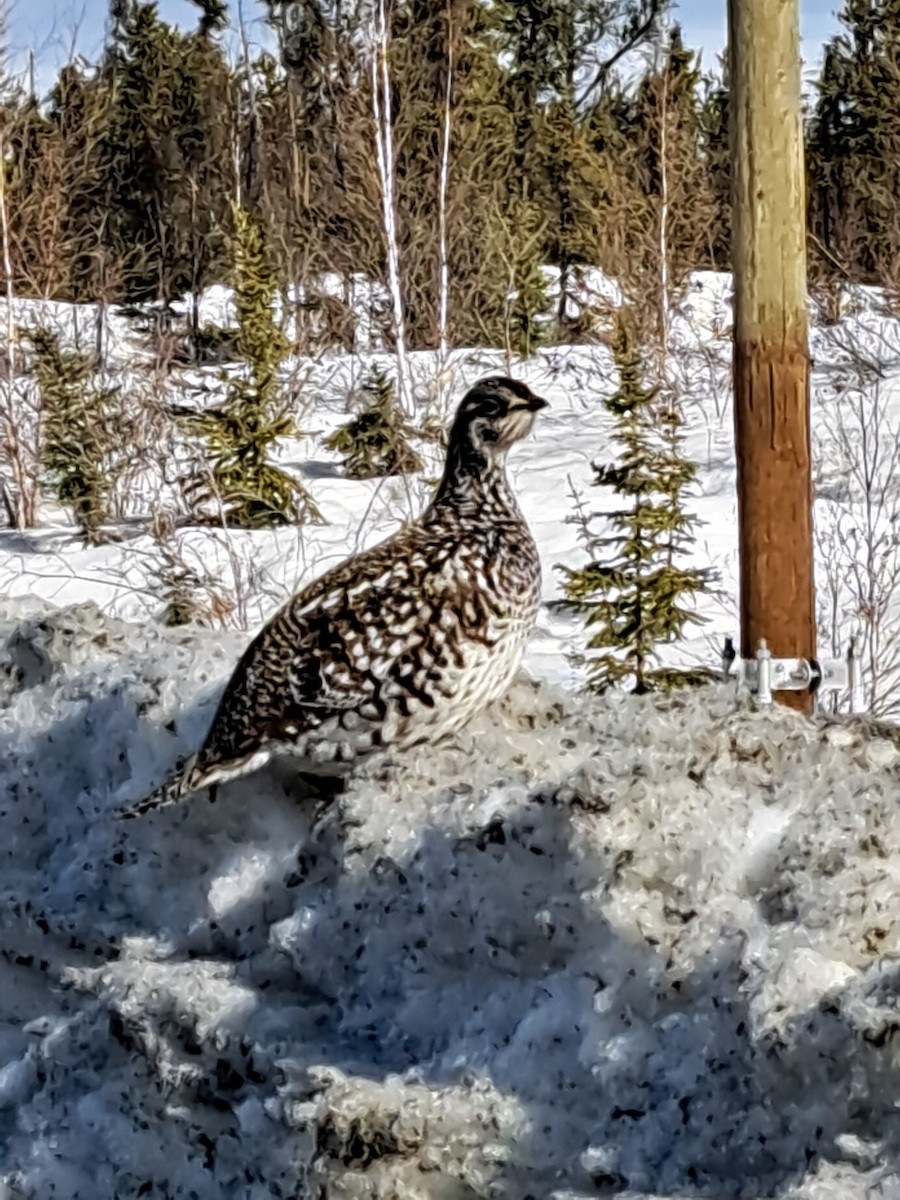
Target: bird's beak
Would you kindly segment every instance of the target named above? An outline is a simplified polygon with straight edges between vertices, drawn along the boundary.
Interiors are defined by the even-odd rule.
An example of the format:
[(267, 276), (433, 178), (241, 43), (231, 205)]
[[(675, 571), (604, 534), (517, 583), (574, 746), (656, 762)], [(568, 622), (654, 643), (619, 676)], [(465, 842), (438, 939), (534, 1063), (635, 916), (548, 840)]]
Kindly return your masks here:
[(531, 398), (525, 403), (525, 407), (530, 411), (535, 412), (539, 411), (549, 406), (548, 401), (536, 395), (532, 394)]

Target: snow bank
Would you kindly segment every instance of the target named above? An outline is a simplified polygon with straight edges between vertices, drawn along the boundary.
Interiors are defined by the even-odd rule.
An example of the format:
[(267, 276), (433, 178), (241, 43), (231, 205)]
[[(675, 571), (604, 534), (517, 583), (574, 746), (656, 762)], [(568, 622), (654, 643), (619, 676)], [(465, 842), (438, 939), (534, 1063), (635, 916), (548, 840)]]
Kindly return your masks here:
[(405, 762), (375, 759), (332, 804), (307, 795), (284, 762), (180, 808), (128, 825), (112, 820), (115, 805), (142, 792), (199, 738), (243, 639), (219, 633), (175, 632), (113, 620), (90, 606), (0, 619), (0, 842), (3, 956), (0, 960), (0, 1196), (116, 1200), (140, 1197), (556, 1198), (604, 1195), (829, 1198), (900, 1196), (896, 1166), (900, 1080), (892, 1041), (897, 1028), (900, 838), (896, 744), (866, 728), (806, 723), (785, 711), (751, 712), (725, 687), (668, 699), (596, 700), (522, 680), (501, 708), (473, 725), (461, 742)]

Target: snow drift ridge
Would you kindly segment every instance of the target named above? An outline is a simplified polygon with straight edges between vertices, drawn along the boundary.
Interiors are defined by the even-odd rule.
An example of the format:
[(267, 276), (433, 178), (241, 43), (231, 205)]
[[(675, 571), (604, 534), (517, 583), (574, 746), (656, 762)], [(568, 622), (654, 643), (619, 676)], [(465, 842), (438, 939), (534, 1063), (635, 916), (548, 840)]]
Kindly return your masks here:
[(665, 698), (599, 700), (521, 681), (507, 700), (451, 746), (403, 761), (374, 760), (330, 806), (303, 797), (284, 763), (222, 788), (215, 806), (201, 799), (125, 827), (110, 818), (124, 791), (136, 795), (197, 741), (241, 643), (237, 637), (127, 625), (88, 607), (31, 614), (11, 609), (0, 622), (2, 945), (0, 968), (0, 1194), (12, 1197), (378, 1197), (774, 1196), (900, 1196), (900, 1075), (892, 1048), (900, 980), (898, 750), (869, 728), (807, 723), (784, 711), (752, 712), (726, 687)]

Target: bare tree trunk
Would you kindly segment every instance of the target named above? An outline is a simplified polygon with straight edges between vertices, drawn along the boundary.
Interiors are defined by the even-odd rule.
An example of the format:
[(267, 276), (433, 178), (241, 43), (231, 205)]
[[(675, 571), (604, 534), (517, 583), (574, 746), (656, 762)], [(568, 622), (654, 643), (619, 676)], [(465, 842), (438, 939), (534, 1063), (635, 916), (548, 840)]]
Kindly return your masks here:
[(388, 273), (391, 296), (398, 376), (398, 391), (401, 408), (409, 418), (415, 415), (410, 385), (406, 350), (405, 327), (399, 260), (394, 189), (393, 132), (391, 114), (391, 94), (388, 61), (388, 33), (385, 0), (378, 0), (375, 16), (375, 45), (372, 58), (372, 93), (378, 167), (382, 186), (383, 216), (388, 252)]
[(108, 210), (104, 210), (101, 220), (100, 234), (99, 238), (100, 246), (100, 293), (97, 308), (95, 331), (95, 364), (98, 369), (103, 369), (106, 346), (106, 323), (109, 298), (108, 271), (108, 239), (107, 235), (108, 215)]
[(449, 2), (447, 8), (447, 76), (444, 101), (439, 194), (438, 200), (439, 224), (440, 285), (439, 292), (439, 356), (438, 401), (439, 409), (443, 416), (445, 405), (445, 392), (449, 351), (448, 329), (449, 313), (449, 270), (447, 236), (447, 201), (449, 174), (449, 157), (451, 134), (451, 113), (454, 63), (453, 54), (453, 38), (452, 9)]
[(23, 529), (35, 525), (37, 504), (35, 476), (27, 470), (26, 452), (23, 442), (23, 414), (18, 410), (17, 397), (18, 335), (15, 318), (13, 280), (8, 213), (6, 196), (5, 135), (0, 130), (0, 235), (5, 283), (6, 311), (6, 384), (2, 407), (3, 435), (3, 448), (8, 459), (15, 487), (15, 496), (5, 498), (7, 510), (11, 508), (16, 528)]
[(308, 282), (300, 261), (299, 244), (299, 231), (303, 226), (303, 173), (298, 136), (298, 120), (295, 79), (289, 70), (287, 81), (287, 99), (291, 154), (290, 210), (294, 221), (294, 229), (289, 231), (287, 251), (288, 259), (288, 275), (283, 288), (282, 320), (284, 329), (292, 317), (295, 345), (305, 345), (309, 335), (306, 307), (302, 302), (307, 296)]
[[(741, 653), (751, 657), (764, 637), (774, 657), (816, 657), (812, 532), (804, 183), (797, 0), (729, 0), (729, 27), (733, 180), (734, 354), (735, 414), (741, 578)], [(803, 693), (775, 693), (781, 703), (810, 713), (814, 697)]]
[(101, 294), (97, 304), (95, 327), (95, 336), (94, 359), (97, 368), (102, 369), (104, 365), (105, 331), (107, 302), (104, 289)]
[(191, 230), (191, 287), (190, 310), (190, 336), (193, 360), (197, 363), (200, 359), (200, 295), (202, 286), (199, 269), (200, 261), (200, 249), (197, 231), (198, 214), (197, 207), (197, 196), (198, 188), (196, 178), (192, 175), (190, 180), (191, 194), (190, 214)]
[(664, 377), (668, 372), (668, 348), (670, 325), (670, 284), (668, 255), (669, 193), (667, 124), (668, 119), (669, 56), (666, 49), (665, 64), (661, 80), (659, 153), (660, 169), (660, 215), (659, 238), (660, 272), (659, 333), (661, 370)]
[[(252, 193), (256, 172), (259, 168), (260, 141), (260, 125), (255, 84), (252, 72), (242, 1), (238, 0), (237, 10), (241, 53), (241, 67), (247, 90), (247, 98), (250, 117), (249, 140), (247, 150), (247, 176), (242, 180), (241, 157), (240, 101), (236, 96), (234, 107), (235, 117), (234, 159), (235, 167), (235, 201), (238, 206), (243, 204), (242, 193), (244, 185), (248, 193)], [(262, 179), (262, 209), (266, 219), (271, 215), (265, 175)]]

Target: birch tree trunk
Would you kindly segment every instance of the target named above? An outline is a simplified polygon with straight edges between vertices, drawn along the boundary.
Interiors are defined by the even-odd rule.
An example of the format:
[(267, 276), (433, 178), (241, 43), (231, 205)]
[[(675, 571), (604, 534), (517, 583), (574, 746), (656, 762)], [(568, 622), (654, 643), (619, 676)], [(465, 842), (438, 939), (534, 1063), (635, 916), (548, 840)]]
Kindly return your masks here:
[(372, 97), (378, 167), (381, 184), (384, 228), (387, 242), (389, 287), (391, 295), (398, 378), (398, 394), (401, 407), (407, 417), (414, 417), (414, 407), (410, 385), (406, 347), (404, 313), (400, 273), (395, 200), (395, 180), (390, 78), (388, 60), (388, 32), (385, 0), (378, 0), (375, 12), (375, 45), (372, 60)]
[(449, 156), (451, 136), (451, 111), (454, 67), (452, 9), (448, 2), (447, 9), (447, 75), (443, 112), (439, 194), (438, 198), (440, 275), (439, 300), (439, 356), (438, 403), (441, 414), (445, 416), (449, 350), (448, 332), (449, 314), (449, 269), (447, 235), (447, 201), (449, 177)]

